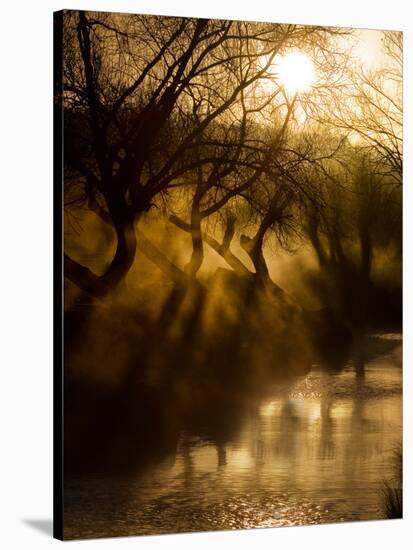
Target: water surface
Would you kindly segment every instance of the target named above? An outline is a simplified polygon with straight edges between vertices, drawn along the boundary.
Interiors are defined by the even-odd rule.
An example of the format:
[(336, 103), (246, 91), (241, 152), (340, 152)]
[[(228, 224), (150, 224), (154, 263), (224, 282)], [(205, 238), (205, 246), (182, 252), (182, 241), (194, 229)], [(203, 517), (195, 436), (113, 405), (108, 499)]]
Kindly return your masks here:
[(241, 413), (240, 428), (228, 438), (212, 441), (199, 434), (182, 430), (174, 453), (149, 471), (121, 477), (87, 476), (67, 479), (65, 491), (65, 537), (80, 538), (296, 525), (383, 518), (381, 489), (383, 480), (394, 477), (394, 450), (400, 445), (402, 405), (401, 339), (399, 335), (376, 335), (370, 342), (361, 367), (359, 358), (350, 360), (340, 372), (328, 372), (315, 364), (309, 374), (288, 382), (271, 384), (266, 394)]

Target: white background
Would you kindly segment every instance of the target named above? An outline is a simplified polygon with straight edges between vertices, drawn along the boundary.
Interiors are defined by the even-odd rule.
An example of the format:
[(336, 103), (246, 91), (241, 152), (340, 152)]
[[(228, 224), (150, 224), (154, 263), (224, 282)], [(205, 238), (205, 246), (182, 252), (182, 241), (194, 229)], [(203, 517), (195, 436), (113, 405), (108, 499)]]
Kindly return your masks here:
[[(0, 81), (0, 152), (1, 156), (0, 189), (0, 547), (6, 549), (40, 549), (61, 544), (44, 531), (52, 517), (52, 96), (52, 10), (75, 8), (178, 15), (186, 15), (405, 30), (405, 140), (404, 217), (405, 225), (404, 242), (405, 264), (404, 291), (405, 316), (404, 321), (404, 392), (405, 520), (305, 527), (253, 530), (249, 531), (102, 540), (66, 543), (66, 547), (86, 544), (88, 548), (131, 548), (181, 550), (222, 545), (244, 549), (253, 545), (260, 548), (305, 548), (331, 549), (372, 547), (382, 549), (411, 547), (413, 517), (412, 442), (412, 282), (412, 223), (413, 195), (410, 178), (412, 171), (412, 85), (413, 63), (412, 2), (408, 0), (329, 0), (302, 0), (238, 2), (234, 0), (210, 0), (200, 3), (181, 0), (120, 0), (69, 1), (65, 4), (52, 0), (25, 3), (15, 0), (6, 0), (2, 5), (0, 31), (1, 76)], [(29, 522), (43, 520), (43, 530), (32, 526)]]

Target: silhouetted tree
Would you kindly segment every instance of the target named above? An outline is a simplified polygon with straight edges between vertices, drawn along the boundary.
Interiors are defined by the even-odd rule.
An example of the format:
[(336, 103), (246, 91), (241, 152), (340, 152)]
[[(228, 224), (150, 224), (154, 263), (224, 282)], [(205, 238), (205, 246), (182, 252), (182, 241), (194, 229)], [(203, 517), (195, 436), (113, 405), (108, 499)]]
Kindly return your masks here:
[(403, 116), (402, 93), (403, 53), (402, 32), (383, 32), (382, 41), (384, 60), (379, 68), (367, 71), (354, 62), (346, 76), (348, 84), (337, 94), (332, 93), (333, 103), (329, 105), (330, 119), (333, 125), (358, 136), (361, 145), (369, 151), (371, 160), (376, 162), (375, 170), (377, 174), (388, 176), (388, 181), (398, 185), (402, 184), (403, 157), (402, 144), (402, 126)]
[[(65, 12), (65, 159), (68, 173), (77, 174), (83, 185), (82, 192), (97, 213), (113, 224), (117, 241), (114, 257), (101, 276), (89, 277), (89, 271), (71, 259), (66, 260), (66, 273), (93, 296), (101, 297), (119, 285), (133, 264), (137, 247), (135, 223), (152, 205), (156, 197), (166, 192), (171, 185), (179, 183), (188, 171), (201, 170), (210, 160), (203, 157), (193, 161), (191, 153), (212, 124), (230, 127), (242, 118), (239, 107), (243, 94), (257, 95), (259, 82), (273, 77), (270, 70), (276, 55), (295, 44), (304, 45), (306, 41), (322, 44), (333, 31), (324, 31), (318, 28), (292, 25), (279, 25), (79, 12)], [(195, 251), (190, 272), (196, 272), (200, 256), (200, 239), (194, 243)], [(191, 225), (197, 225), (196, 203), (201, 198), (202, 186), (198, 186)], [(228, 200), (222, 197), (213, 208), (217, 209)], [(228, 160), (224, 155), (221, 159), (221, 173)], [(269, 103), (272, 94), (266, 91), (264, 103)], [(220, 164), (215, 156), (214, 167)], [(220, 141), (225, 143), (225, 132)]]

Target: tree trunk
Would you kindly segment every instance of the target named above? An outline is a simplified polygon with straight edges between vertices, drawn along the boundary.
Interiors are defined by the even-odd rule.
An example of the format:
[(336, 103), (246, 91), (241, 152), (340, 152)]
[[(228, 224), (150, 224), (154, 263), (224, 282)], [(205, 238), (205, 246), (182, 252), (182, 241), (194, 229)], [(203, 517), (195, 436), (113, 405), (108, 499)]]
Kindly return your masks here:
[(314, 216), (310, 216), (308, 223), (307, 231), (311, 244), (313, 248), (316, 253), (319, 265), (321, 269), (325, 268), (328, 264), (327, 255), (324, 249), (320, 240), (319, 233), (319, 220)]
[(190, 260), (185, 267), (185, 272), (191, 277), (196, 277), (197, 273), (201, 267), (203, 260), (204, 256), (203, 241), (202, 237), (200, 223), (200, 219), (195, 222), (192, 218), (191, 223), (192, 252)]
[(368, 225), (365, 223), (361, 223), (359, 227), (360, 255), (359, 278), (359, 287), (358, 314), (356, 317), (360, 329), (364, 330), (368, 321), (369, 299), (371, 283), (370, 277), (373, 257), (373, 249), (370, 231)]
[(105, 289), (99, 289), (100, 281), (100, 277), (94, 273), (88, 268), (73, 259), (65, 253), (64, 256), (64, 276), (73, 283), (80, 289), (85, 292), (89, 292), (89, 289), (95, 289), (99, 292), (93, 297), (98, 297), (99, 293)]
[(91, 296), (98, 299), (104, 299), (109, 294), (118, 288), (128, 273), (134, 261), (137, 247), (137, 243), (133, 217), (129, 216), (121, 218), (112, 216), (113, 224), (116, 233), (117, 241), (115, 254), (111, 262), (104, 273), (100, 276), (95, 274), (86, 267), (75, 261), (65, 254), (65, 276), (74, 283), (82, 290)]
[[(186, 283), (188, 278), (184, 271), (183, 271), (174, 264), (155, 246), (146, 237), (137, 227), (135, 223), (135, 231), (139, 248), (139, 253), (142, 253), (164, 273), (168, 277), (177, 284)], [(113, 226), (112, 219), (108, 212), (98, 204), (95, 198), (91, 197), (88, 203), (89, 208), (103, 221), (112, 227)]]
[(250, 238), (245, 235), (241, 235), (240, 243), (249, 256), (254, 266), (258, 282), (265, 285), (269, 279), (269, 274), (268, 269), (262, 250), (263, 236), (259, 235), (258, 237)]
[(190, 260), (185, 268), (185, 272), (191, 277), (195, 277), (202, 264), (204, 256), (204, 252), (201, 228), (201, 218), (199, 206), (202, 195), (202, 189), (200, 185), (195, 194), (192, 206), (191, 215), (191, 224), (192, 252)]
[[(227, 233), (227, 239), (224, 235), (224, 242), (221, 244), (209, 234), (205, 232), (203, 232), (202, 236), (205, 242), (216, 252), (223, 258), (234, 271), (244, 275), (250, 275), (251, 273), (247, 267), (232, 253), (229, 247), (229, 238)], [(185, 222), (175, 215), (169, 215), (168, 220), (179, 228), (188, 233), (191, 233), (191, 225)]]
[(114, 227), (116, 232), (117, 242), (116, 251), (112, 261), (107, 269), (100, 279), (105, 289), (103, 296), (116, 289), (124, 279), (129, 271), (134, 262), (136, 253), (137, 245), (135, 230), (135, 222), (132, 216), (128, 216), (124, 219), (114, 219)]
[(360, 252), (360, 273), (364, 281), (368, 282), (370, 279), (370, 275), (373, 257), (373, 251), (370, 232), (367, 226), (361, 224), (359, 228)]

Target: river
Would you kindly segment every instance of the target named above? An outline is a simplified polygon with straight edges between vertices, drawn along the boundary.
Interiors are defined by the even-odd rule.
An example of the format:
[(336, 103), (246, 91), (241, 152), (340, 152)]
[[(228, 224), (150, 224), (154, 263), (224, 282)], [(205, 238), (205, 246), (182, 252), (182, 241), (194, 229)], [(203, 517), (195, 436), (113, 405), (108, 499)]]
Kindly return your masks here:
[(217, 444), (199, 434), (182, 430), (174, 453), (146, 473), (112, 477), (102, 476), (73, 477), (65, 481), (65, 538), (92, 538), (97, 537), (299, 525), (383, 518), (381, 489), (384, 481), (394, 477), (394, 451), (400, 446), (402, 425), (402, 393), (401, 336), (397, 334), (374, 335), (363, 360), (364, 370), (351, 359), (340, 371), (333, 372), (314, 365), (309, 374), (288, 382), (271, 384), (263, 397), (244, 412), (238, 429), (229, 439)]

